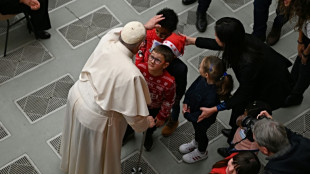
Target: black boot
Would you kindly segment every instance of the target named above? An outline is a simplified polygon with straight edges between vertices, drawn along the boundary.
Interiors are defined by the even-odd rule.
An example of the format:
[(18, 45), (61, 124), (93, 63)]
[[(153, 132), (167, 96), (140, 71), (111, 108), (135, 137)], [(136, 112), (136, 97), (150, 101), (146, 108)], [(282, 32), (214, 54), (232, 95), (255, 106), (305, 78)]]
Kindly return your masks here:
[(296, 95), (292, 94), (290, 95), (286, 98), (284, 103), (284, 107), (287, 107), (301, 104), (302, 103), (303, 97), (302, 95)]
[(124, 136), (122, 141), (122, 145), (125, 145), (128, 141), (134, 137), (135, 133), (131, 126), (127, 125), (127, 128)]
[(189, 5), (197, 1), (195, 0), (182, 0), (182, 3), (185, 5)]
[(205, 32), (207, 27), (207, 17), (205, 11), (204, 13), (200, 12), (197, 11), (196, 16), (196, 27), (199, 32)]
[(278, 42), (280, 38), (281, 34), (281, 28), (275, 27), (273, 26), (271, 31), (268, 35), (266, 41), (266, 43), (271, 46), (272, 46)]
[(221, 132), (225, 137), (229, 137), (230, 133), (231, 133), (231, 129), (222, 129)]
[(47, 32), (43, 30), (39, 31), (38, 30), (35, 34), (36, 39), (49, 39), (51, 37), (50, 33)]
[(150, 151), (153, 145), (153, 140), (152, 133), (148, 133), (147, 131), (144, 143), (144, 148), (145, 146), (146, 151)]
[(231, 154), (228, 149), (229, 148), (224, 147), (222, 148), (218, 148), (217, 150), (218, 154), (219, 154), (223, 157), (225, 158), (229, 156), (230, 154), (231, 156)]

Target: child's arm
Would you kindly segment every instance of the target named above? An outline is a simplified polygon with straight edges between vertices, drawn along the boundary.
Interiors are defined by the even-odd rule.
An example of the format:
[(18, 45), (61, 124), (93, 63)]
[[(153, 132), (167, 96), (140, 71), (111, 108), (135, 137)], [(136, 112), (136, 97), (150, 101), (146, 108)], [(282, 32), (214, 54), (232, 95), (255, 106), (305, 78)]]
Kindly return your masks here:
[(140, 46), (139, 50), (135, 57), (135, 65), (137, 65), (141, 63), (144, 63), (144, 56), (146, 55), (144, 55), (146, 51), (147, 43), (146, 45), (147, 40), (145, 39), (144, 43), (143, 41), (142, 44)]
[(158, 15), (157, 15), (153, 17), (144, 25), (147, 30), (150, 30), (156, 27), (161, 27), (160, 24), (157, 23), (159, 22), (165, 18), (162, 14)]

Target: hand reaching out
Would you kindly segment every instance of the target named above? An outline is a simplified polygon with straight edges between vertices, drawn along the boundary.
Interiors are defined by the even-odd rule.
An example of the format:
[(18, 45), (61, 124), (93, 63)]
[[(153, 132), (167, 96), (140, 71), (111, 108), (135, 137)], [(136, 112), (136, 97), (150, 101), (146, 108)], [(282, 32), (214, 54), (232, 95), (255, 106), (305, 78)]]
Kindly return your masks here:
[(163, 120), (161, 120), (156, 117), (155, 118), (155, 123), (156, 127), (160, 127), (166, 122)]
[(31, 9), (32, 10), (36, 10), (40, 9), (40, 2), (37, 0), (20, 0), (20, 3), (22, 3), (30, 7)]
[(157, 23), (159, 22), (164, 19), (164, 18), (162, 14), (158, 15), (157, 15), (153, 17), (144, 25), (147, 30), (153, 29), (153, 28), (157, 27), (161, 27), (160, 24)]
[(200, 109), (202, 112), (200, 116), (198, 117), (198, 121), (196, 122), (200, 122), (204, 119), (209, 117), (216, 112), (217, 112), (217, 108), (215, 107), (210, 108), (202, 107)]
[(259, 115), (258, 114), (257, 119), (262, 116), (266, 116), (267, 118), (272, 119), (272, 116), (265, 110), (263, 111), (261, 111)]
[(151, 128), (155, 126), (155, 122), (153, 117), (151, 116), (147, 116), (147, 117), (149, 124), (149, 128)]
[(184, 37), (186, 37), (185, 45), (195, 45), (196, 39), (197, 38), (191, 37), (190, 37), (179, 32), (179, 36), (180, 35)]

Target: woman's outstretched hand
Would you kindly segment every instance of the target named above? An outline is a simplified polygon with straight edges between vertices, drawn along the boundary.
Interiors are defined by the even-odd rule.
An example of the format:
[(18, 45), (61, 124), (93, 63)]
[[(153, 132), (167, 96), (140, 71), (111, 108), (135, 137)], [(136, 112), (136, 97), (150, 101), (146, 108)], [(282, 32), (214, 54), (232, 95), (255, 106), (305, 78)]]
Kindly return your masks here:
[(216, 112), (217, 112), (217, 108), (215, 107), (210, 108), (202, 107), (200, 109), (202, 112), (200, 116), (198, 118), (197, 124), (198, 123), (205, 119), (206, 118), (210, 117), (212, 115)]
[(188, 35), (183, 34), (179, 32), (179, 35), (186, 37), (185, 45), (195, 45), (196, 39), (197, 38), (186, 36)]

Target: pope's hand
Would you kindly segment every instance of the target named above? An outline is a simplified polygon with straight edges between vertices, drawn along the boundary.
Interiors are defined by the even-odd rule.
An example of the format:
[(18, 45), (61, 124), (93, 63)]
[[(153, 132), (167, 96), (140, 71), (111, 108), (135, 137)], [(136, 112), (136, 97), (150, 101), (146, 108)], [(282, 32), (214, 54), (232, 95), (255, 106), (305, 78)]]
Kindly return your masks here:
[(153, 117), (152, 116), (148, 116), (147, 118), (149, 123), (149, 128), (151, 128), (155, 126), (155, 122)]

